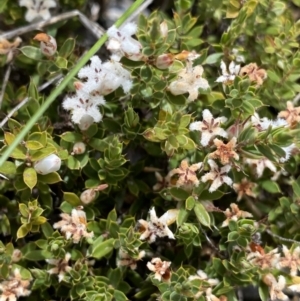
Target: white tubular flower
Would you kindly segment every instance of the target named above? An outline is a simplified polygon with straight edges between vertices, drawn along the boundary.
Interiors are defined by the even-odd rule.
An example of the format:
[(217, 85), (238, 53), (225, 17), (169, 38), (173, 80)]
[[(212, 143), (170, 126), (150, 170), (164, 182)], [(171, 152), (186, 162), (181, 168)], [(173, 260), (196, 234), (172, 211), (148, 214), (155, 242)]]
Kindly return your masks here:
[(217, 136), (221, 136), (225, 138), (227, 138), (228, 135), (226, 131), (220, 127), (220, 124), (226, 122), (227, 118), (226, 117), (222, 117), (214, 118), (210, 111), (208, 109), (204, 109), (202, 114), (203, 118), (203, 121), (199, 121), (193, 122), (190, 124), (189, 129), (193, 131), (200, 131), (201, 133), (201, 140), (200, 142), (202, 146), (207, 146), (209, 142), (213, 137)]
[(42, 53), (46, 56), (53, 56), (55, 53), (57, 49), (57, 46), (56, 39), (53, 37), (44, 33), (39, 33), (32, 39), (39, 41), (40, 43), (40, 48)]
[(134, 61), (142, 60), (143, 56), (141, 53), (142, 45), (136, 40), (130, 37), (135, 34), (137, 30), (137, 25), (133, 23), (128, 23), (119, 29), (114, 25), (107, 30), (107, 34), (109, 38), (107, 45), (107, 49), (111, 51), (114, 54), (120, 57), (124, 56)]
[(8, 280), (2, 281), (0, 284), (0, 288), (1, 292), (0, 299), (2, 301), (15, 301), (20, 297), (29, 296), (31, 292), (28, 288), (30, 284), (30, 280), (22, 280), (21, 273), (20, 275), (20, 271), (17, 267), (13, 272), (13, 275), (9, 276)]
[(171, 224), (175, 222), (179, 211), (180, 210), (174, 209), (169, 210), (165, 213), (159, 218), (157, 217), (154, 206), (149, 212), (150, 214), (150, 220), (148, 221), (141, 219), (138, 222), (141, 227), (141, 231), (143, 232), (140, 237), (141, 240), (146, 240), (146, 239), (151, 243), (155, 242), (157, 236), (160, 237), (168, 237), (171, 239), (175, 239), (174, 235), (170, 229), (167, 227)]
[(166, 21), (164, 19), (164, 21), (160, 23), (160, 29), (161, 35), (164, 39), (165, 38), (168, 36), (168, 25)]
[(224, 61), (221, 61), (221, 65), (220, 66), (222, 73), (222, 75), (221, 76), (217, 78), (216, 82), (225, 83), (223, 84), (228, 84), (234, 81), (235, 77), (239, 74), (240, 69), (240, 65), (236, 65), (234, 61), (232, 61), (229, 65), (229, 69), (228, 71)]
[(209, 189), (209, 192), (213, 192), (215, 191), (221, 186), (225, 183), (229, 186), (231, 186), (233, 182), (231, 178), (226, 175), (230, 171), (231, 167), (230, 165), (226, 165), (221, 168), (219, 168), (217, 164), (213, 160), (209, 159), (208, 162), (211, 168), (211, 171), (202, 176), (201, 180), (202, 182), (206, 182), (210, 180), (212, 181), (212, 183)]
[(111, 93), (121, 86), (126, 94), (129, 92), (132, 86), (132, 82), (130, 72), (123, 68), (122, 64), (117, 61), (112, 56), (112, 60), (104, 63), (103, 64), (98, 56), (94, 56), (89, 60), (91, 60), (91, 64), (82, 68), (78, 73), (78, 77), (82, 79), (88, 79), (84, 84), (84, 90), (90, 93), (97, 95), (106, 95)]
[(66, 253), (64, 259), (46, 259), (46, 262), (50, 264), (56, 266), (47, 271), (50, 274), (54, 274), (58, 275), (58, 280), (60, 283), (63, 279), (66, 273), (68, 273), (72, 269), (69, 265), (68, 263), (71, 257), (71, 255), (70, 253)]
[(281, 275), (278, 278), (278, 282), (276, 279), (273, 275), (269, 273), (270, 274), (265, 275), (263, 278), (264, 283), (269, 287), (270, 299), (273, 300), (287, 300), (289, 299), (287, 295), (286, 295), (281, 291), (285, 288), (286, 284), (286, 281), (285, 277)]
[(94, 122), (94, 118), (89, 115), (85, 114), (86, 115), (83, 115), (79, 122), (78, 127), (79, 127), (81, 131), (86, 131)]
[(34, 163), (34, 169), (35, 169), (37, 173), (44, 175), (54, 172), (58, 171), (60, 169), (61, 165), (61, 159), (56, 155), (54, 154), (52, 154)]
[(48, 9), (56, 7), (57, 5), (56, 1), (52, 0), (20, 0), (19, 3), (20, 6), (23, 6), (27, 8), (27, 11), (25, 17), (26, 21), (30, 22), (42, 19), (47, 20), (51, 18), (51, 15)]
[(154, 278), (160, 281), (162, 280), (167, 281), (169, 280), (171, 276), (171, 272), (169, 268), (171, 264), (171, 262), (165, 261), (163, 261), (159, 258), (154, 258), (151, 260), (152, 261), (147, 263), (147, 266), (149, 270), (155, 273), (155, 274)]
[(87, 223), (85, 211), (81, 210), (82, 207), (78, 207), (77, 209), (73, 209), (70, 215), (66, 213), (63, 213), (59, 216), (61, 216), (62, 220), (54, 224), (53, 227), (55, 229), (60, 229), (63, 234), (65, 234), (66, 239), (70, 239), (72, 236), (73, 243), (77, 244), (80, 240), (82, 237), (89, 238), (93, 237), (95, 233), (91, 232), (87, 232)]
[(266, 168), (270, 169), (273, 173), (276, 173), (277, 170), (275, 166), (270, 160), (266, 158), (261, 158), (263, 159), (246, 159), (245, 161), (247, 164), (255, 167), (256, 171), (257, 178), (259, 178), (262, 176), (265, 169)]
[[(77, 124), (80, 124), (83, 128), (90, 127), (91, 117), (93, 120), (93, 122), (100, 122), (102, 119), (102, 115), (99, 111), (98, 106), (106, 104), (104, 98), (100, 95), (93, 95), (86, 92), (83, 87), (82, 89), (78, 90), (76, 95), (71, 97), (67, 97), (63, 102), (63, 108), (66, 110), (71, 111), (72, 117), (72, 121)], [(90, 118), (86, 117), (90, 115)]]
[(178, 79), (174, 81), (169, 85), (169, 89), (172, 94), (174, 95), (178, 95), (182, 94), (189, 93), (188, 101), (193, 101), (198, 98), (199, 93), (198, 89), (200, 88), (204, 90), (206, 90), (210, 87), (207, 80), (202, 77), (203, 71), (204, 71), (202, 66), (200, 66), (192, 67), (192, 62), (188, 62), (187, 64), (187, 68), (180, 71), (178, 75)]

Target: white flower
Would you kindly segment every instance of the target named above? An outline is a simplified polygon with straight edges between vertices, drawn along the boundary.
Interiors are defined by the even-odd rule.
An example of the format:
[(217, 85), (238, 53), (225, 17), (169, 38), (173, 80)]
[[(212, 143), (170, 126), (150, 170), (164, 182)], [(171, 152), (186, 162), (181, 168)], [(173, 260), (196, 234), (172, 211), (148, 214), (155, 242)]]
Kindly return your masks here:
[(148, 269), (155, 273), (155, 274), (154, 278), (158, 280), (159, 281), (163, 280), (162, 279), (166, 281), (170, 279), (171, 273), (169, 269), (171, 262), (163, 261), (159, 258), (153, 258), (150, 263), (149, 261), (147, 264)]
[(202, 270), (198, 270), (197, 273), (197, 275), (193, 276), (189, 276), (189, 278), (187, 278), (191, 281), (192, 280), (198, 279), (203, 280), (207, 282), (212, 286), (214, 286), (218, 284), (219, 284), (219, 280), (217, 279), (213, 279), (209, 278), (207, 274)]
[(34, 163), (34, 169), (35, 169), (37, 173), (44, 175), (54, 172), (58, 171), (60, 169), (61, 165), (61, 159), (56, 155), (54, 154), (52, 154)]
[(136, 257), (132, 257), (126, 252), (121, 248), (119, 250), (119, 257), (117, 260), (117, 266), (120, 267), (122, 266), (129, 267), (133, 270), (135, 270), (137, 266), (137, 261), (141, 260), (146, 254), (147, 253), (143, 250), (139, 252), (138, 252), (138, 248), (135, 248), (135, 250), (138, 254), (137, 255)]
[(56, 1), (52, 0), (20, 0), (19, 3), (20, 6), (24, 6), (28, 9), (27, 10), (25, 17), (26, 21), (31, 22), (40, 19), (47, 20), (51, 18), (51, 13), (50, 15), (49, 9), (57, 6)]
[(203, 67), (201, 66), (192, 67), (192, 60), (187, 63), (187, 68), (180, 71), (178, 75), (178, 79), (172, 82), (169, 86), (170, 92), (174, 95), (178, 95), (182, 94), (189, 93), (188, 101), (193, 101), (198, 98), (199, 91), (197, 90), (200, 88), (206, 91), (209, 87), (208, 81), (202, 77), (203, 71)]
[(296, 148), (296, 146), (294, 143), (286, 147), (282, 147), (282, 148), (286, 154), (285, 157), (282, 157), (278, 160), (282, 163), (283, 163), (289, 160), (291, 156), (292, 151)]
[(244, 63), (245, 61), (245, 59), (243, 55), (238, 54), (239, 52), (239, 50), (235, 48), (233, 48), (231, 52), (233, 56), (234, 54), (235, 58), (235, 61), (239, 63)]
[(206, 295), (206, 301), (221, 301), (220, 298), (216, 297), (213, 293), (212, 295), (212, 288), (209, 288), (205, 291)]
[(264, 250), (260, 251), (258, 250), (254, 252), (250, 252), (246, 257), (247, 261), (261, 269), (269, 269), (278, 266), (279, 261), (280, 259), (280, 255), (278, 252), (278, 248), (276, 248), (267, 253), (264, 252)]
[(231, 186), (233, 182), (231, 178), (226, 175), (230, 171), (231, 167), (230, 165), (226, 165), (221, 168), (219, 168), (217, 164), (213, 160), (209, 159), (208, 162), (211, 168), (210, 172), (205, 174), (201, 179), (202, 182), (206, 182), (210, 180), (212, 181), (212, 183), (209, 189), (209, 193), (217, 190), (224, 183), (230, 186)]
[(223, 222), (221, 227), (225, 227), (229, 225), (230, 220), (236, 221), (240, 218), (245, 218), (252, 217), (254, 216), (250, 213), (246, 211), (240, 210), (236, 204), (235, 203), (231, 203), (233, 204), (230, 204), (230, 209), (228, 208), (224, 211), (225, 217), (226, 215), (226, 220), (224, 221)]
[(283, 244), (282, 251), (284, 254), (285, 255), (280, 258), (277, 268), (279, 269), (288, 267), (289, 269), (290, 267), (290, 275), (292, 276), (296, 276), (298, 271), (300, 268), (300, 248), (299, 246), (295, 248), (292, 252), (284, 245)]
[(275, 166), (270, 160), (266, 158), (261, 158), (263, 159), (246, 159), (245, 162), (249, 165), (253, 166), (256, 168), (256, 172), (257, 178), (260, 178), (262, 176), (265, 169), (266, 168), (270, 169), (273, 173), (276, 173), (277, 170)]
[(263, 131), (268, 129), (269, 127), (274, 128), (283, 126), (287, 127), (288, 125), (287, 121), (286, 120), (282, 118), (278, 118), (275, 120), (269, 120), (269, 119), (265, 117), (261, 118), (260, 117), (256, 112), (251, 118), (251, 124), (255, 127), (256, 127), (258, 131)]
[(66, 239), (70, 239), (72, 236), (73, 243), (79, 243), (81, 237), (90, 238), (94, 236), (94, 232), (87, 232), (87, 224), (86, 215), (84, 211), (79, 206), (77, 209), (73, 209), (70, 215), (66, 213), (63, 213), (59, 216), (61, 216), (62, 220), (54, 224), (53, 227), (55, 229), (60, 229), (63, 234), (64, 232)]
[(121, 63), (113, 59), (102, 64), (101, 60), (98, 56), (94, 56), (89, 60), (91, 60), (91, 64), (82, 68), (78, 73), (78, 77), (82, 79), (88, 79), (84, 84), (83, 89), (88, 92), (99, 95), (106, 95), (113, 92), (121, 86), (126, 94), (129, 92), (132, 86), (132, 84), (130, 72), (123, 68)]
[(163, 237), (167, 236), (171, 239), (175, 239), (174, 235), (170, 229), (167, 227), (171, 224), (174, 223), (177, 217), (179, 211), (177, 209), (173, 209), (169, 210), (165, 213), (159, 218), (157, 217), (154, 206), (149, 212), (150, 214), (150, 220), (148, 221), (141, 219), (137, 222), (139, 223), (141, 227), (143, 232), (140, 237), (141, 241), (146, 239), (150, 242), (148, 243), (153, 243), (156, 239), (157, 235), (159, 237)]
[(272, 300), (287, 300), (289, 299), (287, 295), (286, 295), (281, 291), (285, 288), (286, 284), (286, 280), (285, 277), (281, 275), (278, 277), (278, 281), (276, 281), (276, 279), (273, 275), (269, 273), (263, 277), (263, 281), (267, 284), (269, 288), (270, 298)]
[(68, 263), (71, 257), (71, 255), (70, 253), (66, 253), (64, 259), (46, 259), (46, 262), (50, 264), (56, 266), (47, 271), (50, 274), (57, 274), (58, 276), (58, 281), (60, 282), (63, 280), (65, 273), (70, 272), (72, 268), (68, 265)]
[(107, 49), (108, 49), (113, 53), (119, 57), (123, 57), (124, 56), (132, 60), (136, 61), (141, 60), (143, 56), (141, 52), (142, 45), (136, 40), (130, 37), (135, 34), (137, 30), (137, 25), (133, 23), (128, 23), (119, 29), (114, 25), (107, 30), (107, 34), (109, 38), (107, 45)]
[(205, 109), (202, 114), (203, 117), (203, 121), (199, 121), (193, 122), (190, 124), (189, 129), (193, 131), (193, 130), (200, 131), (201, 133), (201, 140), (200, 142), (202, 146), (207, 146), (209, 142), (213, 137), (217, 136), (221, 136), (225, 138), (227, 138), (228, 135), (226, 131), (220, 127), (220, 124), (226, 122), (228, 118), (224, 117), (213, 118), (213, 116), (209, 110)]
[(72, 121), (77, 124), (82, 124), (82, 119), (85, 120), (87, 115), (93, 118), (93, 122), (98, 122), (102, 120), (102, 115), (99, 111), (98, 106), (106, 104), (104, 98), (100, 95), (88, 93), (84, 88), (80, 88), (77, 92), (75, 96), (68, 97), (64, 100), (62, 105), (65, 110), (71, 111), (72, 117)]
[(300, 283), (296, 283), (296, 284), (291, 285), (287, 287), (289, 289), (294, 292), (298, 292), (299, 294), (300, 290)]
[(229, 65), (229, 69), (228, 71), (224, 61), (221, 61), (221, 63), (220, 67), (222, 71), (222, 75), (221, 76), (217, 78), (216, 82), (220, 82), (225, 84), (228, 83), (232, 82), (239, 73), (240, 67), (240, 65), (236, 65), (233, 60)]

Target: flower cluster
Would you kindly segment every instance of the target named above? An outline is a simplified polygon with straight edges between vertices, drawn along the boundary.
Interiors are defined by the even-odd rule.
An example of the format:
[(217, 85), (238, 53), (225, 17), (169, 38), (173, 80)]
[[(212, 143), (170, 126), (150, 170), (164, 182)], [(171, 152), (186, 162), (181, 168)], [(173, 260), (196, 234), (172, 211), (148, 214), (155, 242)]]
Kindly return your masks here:
[(9, 276), (8, 280), (2, 281), (0, 284), (1, 295), (0, 298), (1, 301), (16, 301), (18, 297), (22, 297), (29, 296), (31, 292), (28, 288), (30, 285), (30, 280), (23, 280), (19, 270), (20, 269), (16, 268), (13, 271), (13, 275)]
[(124, 68), (119, 59), (124, 56), (132, 60), (142, 60), (141, 49), (141, 44), (136, 40), (131, 37), (136, 31), (137, 26), (133, 23), (128, 23), (121, 29), (117, 29), (114, 25), (106, 32), (110, 38), (107, 47), (113, 54), (109, 61), (102, 63), (101, 59), (97, 56), (90, 57), (91, 64), (84, 67), (78, 72), (78, 78), (82, 80), (75, 83), (76, 94), (71, 96), (66, 97), (63, 103), (63, 108), (72, 112), (72, 121), (77, 124), (82, 131), (87, 130), (93, 122), (99, 123), (102, 119), (102, 115), (99, 111), (98, 107), (105, 104), (104, 96), (113, 92), (121, 86), (125, 94), (129, 92), (132, 86), (132, 82), (130, 72)]

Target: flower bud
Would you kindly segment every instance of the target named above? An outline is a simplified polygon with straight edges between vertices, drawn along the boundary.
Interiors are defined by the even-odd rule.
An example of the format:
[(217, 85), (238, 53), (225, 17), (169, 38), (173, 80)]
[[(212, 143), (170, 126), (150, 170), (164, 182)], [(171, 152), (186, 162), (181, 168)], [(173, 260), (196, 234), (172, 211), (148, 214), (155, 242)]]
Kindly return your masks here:
[(39, 33), (32, 39), (39, 41), (40, 43), (40, 48), (42, 53), (46, 56), (53, 56), (55, 53), (57, 49), (57, 44), (55, 38), (54, 38), (51, 36), (44, 33)]
[(106, 184), (102, 184), (95, 188), (92, 188), (88, 189), (81, 193), (80, 199), (82, 203), (86, 205), (90, 203), (95, 200), (97, 196), (97, 192), (105, 189), (109, 186)]
[(74, 85), (74, 88), (78, 91), (82, 89), (83, 85), (84, 84), (80, 81), (75, 81), (73, 85)]
[(79, 126), (80, 130), (85, 131), (94, 123), (94, 118), (89, 115), (85, 114), (80, 120), (80, 122), (78, 126)]
[(22, 256), (22, 252), (18, 249), (14, 249), (11, 259), (12, 259), (12, 262), (17, 262), (21, 260)]
[(54, 172), (58, 171), (60, 169), (61, 165), (61, 160), (57, 155), (53, 154), (50, 155), (34, 163), (34, 169), (35, 169), (37, 173), (44, 175)]
[(173, 54), (169, 53), (167, 54), (163, 54), (158, 56), (154, 64), (157, 68), (162, 69), (166, 69), (170, 66), (171, 66), (174, 60), (174, 58)]
[(78, 155), (82, 154), (86, 151), (86, 147), (85, 143), (81, 142), (78, 142), (74, 144), (73, 148), (73, 152), (70, 154), (74, 155)]
[(86, 205), (90, 203), (96, 199), (97, 194), (95, 189), (91, 188), (86, 190), (81, 193), (80, 198), (81, 202)]
[(167, 37), (168, 33), (168, 26), (166, 21), (163, 21), (160, 25), (160, 29), (162, 37), (165, 38)]

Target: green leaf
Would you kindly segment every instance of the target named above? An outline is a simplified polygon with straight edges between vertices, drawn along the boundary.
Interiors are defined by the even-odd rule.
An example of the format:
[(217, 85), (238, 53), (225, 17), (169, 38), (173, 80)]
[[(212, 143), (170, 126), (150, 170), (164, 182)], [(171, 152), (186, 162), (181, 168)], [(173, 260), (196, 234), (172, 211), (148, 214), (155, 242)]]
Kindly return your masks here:
[(188, 211), (189, 209), (189, 211), (193, 209), (195, 205), (196, 201), (194, 197), (193, 196), (189, 196), (186, 200), (185, 206)]
[(15, 135), (9, 132), (5, 132), (4, 135), (4, 139), (6, 144), (8, 145), (12, 144), (15, 139)]
[(32, 162), (34, 162), (42, 159), (56, 152), (56, 148), (54, 146), (50, 146), (50, 145), (42, 149), (38, 150), (32, 154), (31, 159)]
[(59, 51), (59, 56), (65, 58), (66, 58), (71, 55), (74, 49), (75, 45), (75, 39), (71, 38), (68, 38), (61, 47)]
[(269, 289), (267, 285), (263, 283), (260, 283), (259, 288), (259, 294), (261, 301), (265, 301), (269, 300)]
[[(111, 238), (110, 239), (103, 241), (102, 241), (98, 239), (94, 242), (92, 249), (91, 256), (97, 259), (99, 259), (105, 256), (110, 253), (113, 249), (114, 247), (115, 239)], [(102, 236), (101, 238), (103, 239)]]
[(47, 222), (45, 222), (45, 223), (41, 225), (41, 229), (45, 237), (47, 238), (51, 237), (53, 233), (53, 229), (51, 225)]
[(37, 174), (34, 168), (26, 168), (23, 174), (23, 179), (25, 184), (32, 190), (35, 186), (37, 183)]
[(34, 60), (41, 60), (43, 56), (40, 49), (36, 47), (30, 46), (25, 46), (21, 48), (20, 49), (20, 50), (25, 56)]
[(271, 193), (281, 193), (280, 187), (278, 185), (275, 181), (268, 180), (261, 182), (262, 188)]
[(63, 140), (71, 143), (80, 142), (82, 141), (82, 135), (78, 133), (74, 132), (66, 132), (59, 136)]
[(212, 65), (217, 63), (220, 59), (220, 58), (224, 56), (223, 52), (219, 53), (215, 53), (208, 56), (203, 64), (203, 65), (206, 64), (210, 64)]
[(29, 140), (25, 142), (25, 147), (30, 150), (36, 150), (40, 149), (44, 147), (44, 145), (37, 141), (36, 141)]
[(7, 175), (15, 175), (16, 173), (16, 167), (15, 163), (9, 161), (5, 161), (7, 162), (4, 162), (2, 166), (0, 166), (0, 173)]
[(292, 186), (294, 194), (298, 200), (299, 198), (300, 200), (300, 175), (297, 179), (297, 180), (292, 182)]
[(198, 202), (195, 204), (194, 211), (199, 222), (203, 225), (207, 227), (210, 227), (211, 222), (210, 217), (204, 206), (199, 202)]
[(55, 61), (56, 66), (61, 69), (67, 69), (68, 63), (68, 62), (65, 58), (61, 57), (58, 56)]
[(183, 189), (175, 187), (173, 187), (169, 189), (169, 191), (172, 197), (175, 197), (173, 198), (181, 200), (185, 200), (189, 197), (189, 193)]
[(123, 292), (122, 292), (118, 290), (114, 290), (114, 299), (117, 301), (124, 301), (128, 300), (128, 299)]
[(45, 175), (40, 175), (39, 173), (38, 177), (38, 181), (39, 180), (43, 182), (48, 184), (52, 184), (62, 181), (62, 180), (60, 176), (57, 172), (53, 172)]
[(29, 232), (31, 227), (29, 226), (31, 225), (25, 224), (21, 226), (18, 230), (16, 235), (18, 239), (21, 238), (25, 237)]
[(75, 193), (67, 192), (63, 192), (63, 199), (74, 207), (76, 207), (80, 205), (81, 205), (81, 203), (80, 199)]
[(184, 106), (186, 103), (186, 98), (182, 95), (173, 95), (172, 93), (168, 92), (166, 93), (167, 99), (171, 104), (180, 106)]

